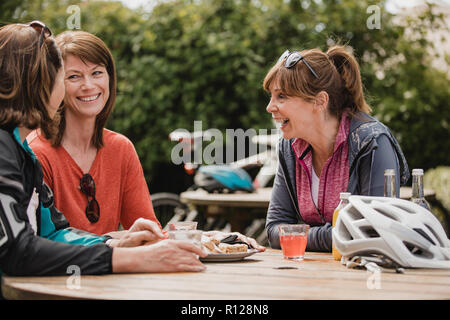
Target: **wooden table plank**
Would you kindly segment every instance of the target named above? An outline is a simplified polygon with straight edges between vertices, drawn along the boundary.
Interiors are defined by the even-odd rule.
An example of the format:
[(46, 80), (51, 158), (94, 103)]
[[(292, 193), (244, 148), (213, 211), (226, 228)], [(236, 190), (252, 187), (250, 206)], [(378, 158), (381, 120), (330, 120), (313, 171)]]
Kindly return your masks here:
[[(294, 299), (450, 299), (450, 270), (418, 269), (407, 269), (404, 274), (398, 274), (391, 270), (380, 274), (378, 279), (379, 289), (370, 289), (376, 287), (375, 275), (364, 270), (348, 269), (337, 261), (333, 260), (330, 254), (307, 252), (305, 260), (300, 262), (283, 260), (281, 251), (269, 249), (263, 253), (258, 253), (240, 262), (216, 263), (207, 263), (206, 271), (199, 273), (122, 274), (95, 276), (81, 276), (80, 289), (70, 289), (67, 285), (68, 277), (9, 277), (4, 274), (2, 286), (5, 297), (9, 299), (117, 299), (212, 300), (227, 300), (254, 299), (258, 300), (277, 299), (289, 300)], [(282, 269), (287, 267), (296, 269)], [(368, 280), (374, 280), (368, 284)]]

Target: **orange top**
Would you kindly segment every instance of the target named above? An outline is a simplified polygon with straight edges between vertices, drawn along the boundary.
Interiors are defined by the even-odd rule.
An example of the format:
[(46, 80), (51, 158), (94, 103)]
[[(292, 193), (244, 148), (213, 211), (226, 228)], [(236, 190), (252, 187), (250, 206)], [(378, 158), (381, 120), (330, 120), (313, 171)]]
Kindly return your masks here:
[(123, 135), (104, 129), (103, 133), (104, 145), (97, 153), (96, 157), (88, 173), (93, 177), (95, 184), (96, 198), (100, 207), (100, 219), (95, 223), (91, 223), (84, 214), (88, 201), (87, 196), (80, 191), (80, 180), (84, 173), (65, 149), (61, 146), (55, 148), (40, 134), (34, 130), (27, 139), (30, 146), (43, 166), (44, 180), (54, 192), (55, 206), (62, 212), (69, 222), (70, 226), (79, 229), (100, 235), (113, 231), (117, 231), (120, 222), (125, 229), (129, 229), (136, 219), (141, 217), (155, 221), (160, 225), (155, 215), (141, 165), (136, 151), (131, 141)]

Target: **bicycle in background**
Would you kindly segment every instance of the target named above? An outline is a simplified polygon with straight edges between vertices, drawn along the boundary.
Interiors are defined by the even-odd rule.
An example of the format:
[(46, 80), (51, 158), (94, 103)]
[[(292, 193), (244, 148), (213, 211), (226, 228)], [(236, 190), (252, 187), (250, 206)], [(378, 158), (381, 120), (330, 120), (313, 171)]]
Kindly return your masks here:
[[(272, 187), (278, 164), (276, 148), (279, 139), (279, 135), (256, 135), (251, 138), (251, 142), (257, 145), (261, 152), (223, 165), (200, 165), (194, 161), (187, 161), (183, 163), (186, 174), (194, 176), (194, 184), (187, 190), (195, 190), (201, 187), (209, 192), (223, 193), (236, 192), (254, 192), (257, 188)], [(151, 195), (153, 205), (156, 215), (164, 230), (167, 230), (169, 224), (178, 221), (197, 221), (199, 216), (196, 210), (181, 202), (178, 194), (164, 192)], [(196, 148), (202, 147), (202, 142), (211, 140), (212, 134), (209, 130), (204, 131), (190, 132), (175, 130), (169, 134), (169, 139), (182, 145), (184, 154), (193, 153), (195, 157)], [(202, 229), (206, 230), (214, 230), (231, 231), (229, 225), (223, 217), (209, 218)], [(246, 235), (257, 239), (262, 232), (265, 237), (264, 227), (265, 221), (255, 221), (247, 229)], [(259, 239), (262, 244), (266, 239)]]

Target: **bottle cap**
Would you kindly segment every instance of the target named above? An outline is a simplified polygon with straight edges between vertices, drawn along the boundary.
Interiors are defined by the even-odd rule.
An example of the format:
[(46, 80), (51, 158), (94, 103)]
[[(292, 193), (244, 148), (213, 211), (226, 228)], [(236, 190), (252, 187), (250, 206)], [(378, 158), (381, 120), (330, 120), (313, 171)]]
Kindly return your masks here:
[(351, 196), (351, 193), (347, 192), (342, 192), (340, 193), (340, 197), (341, 201), (343, 199), (348, 199), (349, 196)]
[(413, 169), (412, 171), (412, 175), (423, 175), (424, 173), (423, 169)]

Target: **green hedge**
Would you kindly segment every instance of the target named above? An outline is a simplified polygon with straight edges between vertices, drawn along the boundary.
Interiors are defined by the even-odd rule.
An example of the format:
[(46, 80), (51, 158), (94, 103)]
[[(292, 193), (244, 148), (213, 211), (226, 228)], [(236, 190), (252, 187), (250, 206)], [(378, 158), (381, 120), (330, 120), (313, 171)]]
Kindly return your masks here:
[[(193, 129), (193, 120), (202, 120), (204, 128), (232, 129), (271, 128), (271, 117), (265, 110), (269, 97), (261, 88), (264, 75), (285, 49), (325, 48), (338, 41), (351, 45), (360, 64), (366, 93), (377, 117), (390, 127), (400, 142), (411, 168), (433, 168), (439, 165), (450, 165), (448, 154), (450, 143), (448, 137), (450, 118), (450, 89), (447, 71), (434, 69), (431, 65), (434, 56), (429, 49), (434, 45), (426, 40), (426, 33), (442, 27), (442, 17), (431, 13), (431, 7), (417, 18), (408, 18), (403, 26), (395, 25), (393, 16), (383, 9), (384, 1), (366, 1), (228, 0), (177, 0), (160, 2), (151, 13), (126, 8), (119, 2), (95, 1), (83, 2), (67, 0), (55, 1), (40, 0), (32, 1), (7, 0), (0, 2), (0, 19), (9, 22), (15, 19), (22, 22), (38, 19), (45, 21), (56, 34), (66, 29), (67, 6), (74, 3), (81, 8), (81, 29), (98, 34), (111, 49), (116, 60), (118, 73), (118, 94), (116, 108), (108, 126), (126, 135), (135, 143), (147, 178), (155, 176), (158, 169), (157, 164), (170, 162), (170, 151), (174, 145), (167, 138), (170, 131), (179, 128)], [(369, 4), (381, 7), (381, 29), (369, 29), (367, 26)], [(407, 30), (413, 30), (416, 38), (413, 42), (407, 35)]]
[(450, 209), (450, 167), (441, 166), (434, 169), (429, 170), (425, 173), (424, 178), (424, 187), (430, 189), (434, 190), (436, 194), (436, 198), (443, 207), (437, 206), (436, 205), (432, 206), (432, 210), (447, 231), (447, 234), (450, 238), (450, 215), (449, 217)]

